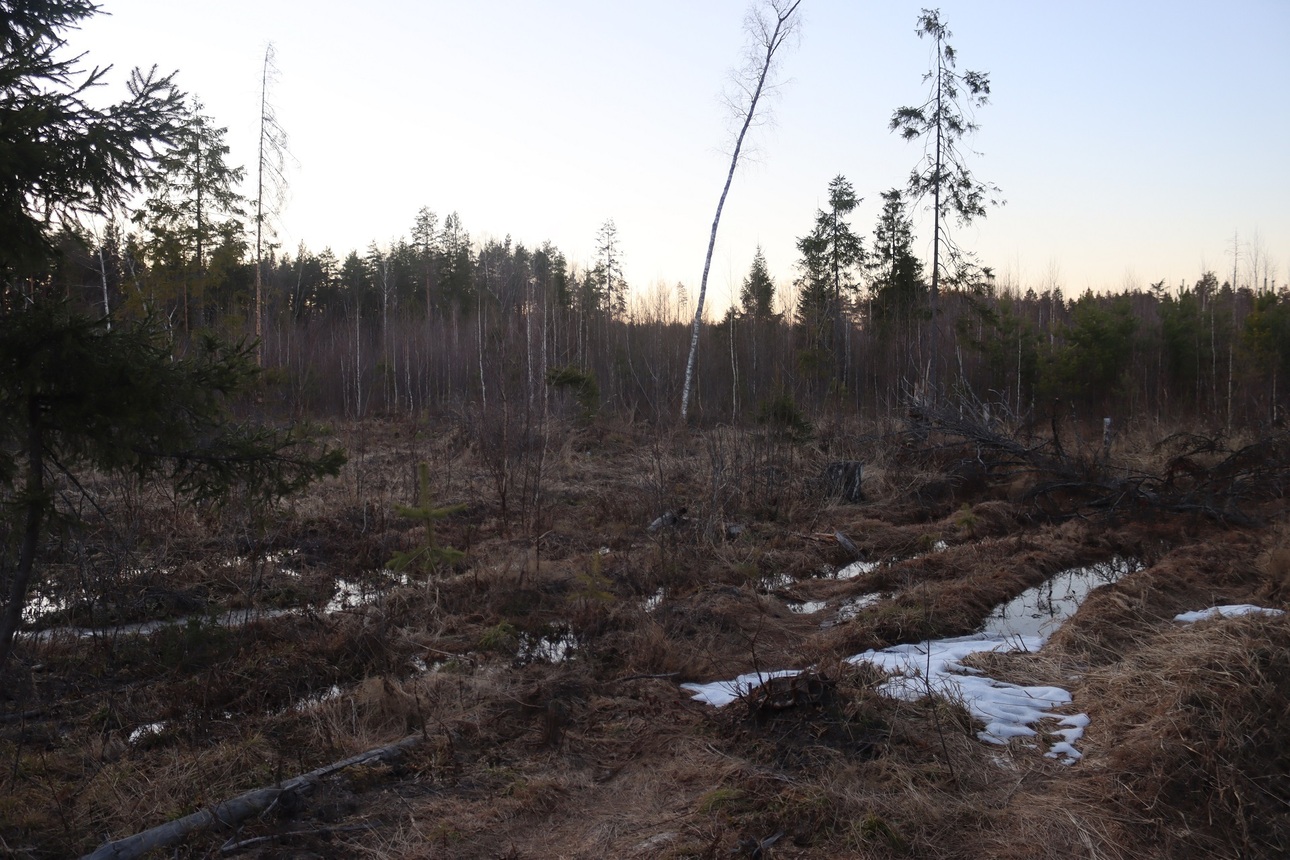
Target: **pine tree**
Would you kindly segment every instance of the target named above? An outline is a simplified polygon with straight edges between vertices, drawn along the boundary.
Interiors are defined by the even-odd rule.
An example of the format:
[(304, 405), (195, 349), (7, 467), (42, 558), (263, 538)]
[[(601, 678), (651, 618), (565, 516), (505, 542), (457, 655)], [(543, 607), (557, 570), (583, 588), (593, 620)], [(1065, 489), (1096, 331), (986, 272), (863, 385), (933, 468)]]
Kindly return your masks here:
[(939, 10), (923, 9), (918, 19), (917, 35), (931, 39), (935, 45), (933, 67), (924, 76), (924, 82), (931, 82), (930, 92), (922, 105), (897, 108), (890, 122), (891, 130), (899, 132), (905, 140), (924, 140), (924, 155), (911, 173), (908, 188), (912, 200), (919, 201), (931, 195), (933, 219), (933, 257), (931, 269), (930, 313), (932, 321), (930, 377), (928, 387), (933, 397), (939, 397), (939, 352), (938, 319), (940, 285), (946, 268), (958, 270), (961, 254), (949, 236), (946, 221), (952, 213), (963, 226), (985, 215), (987, 204), (997, 203), (997, 187), (977, 180), (967, 168), (964, 154), (959, 147), (961, 139), (977, 130), (978, 125), (965, 114), (962, 100), (966, 101), (968, 109), (985, 105), (991, 90), (988, 75), (976, 71), (956, 72), (957, 55), (949, 40), (952, 34), (940, 19)]

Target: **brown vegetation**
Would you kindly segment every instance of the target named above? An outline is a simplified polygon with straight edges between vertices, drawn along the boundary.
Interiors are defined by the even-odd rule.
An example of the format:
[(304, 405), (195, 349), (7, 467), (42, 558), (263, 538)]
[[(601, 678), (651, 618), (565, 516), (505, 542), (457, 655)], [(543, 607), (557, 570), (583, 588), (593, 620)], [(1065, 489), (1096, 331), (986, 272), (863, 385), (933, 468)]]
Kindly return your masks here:
[[(1176, 624), (1174, 614), (1226, 602), (1287, 606), (1286, 523), (1274, 490), (1239, 497), (1240, 520), (1172, 505), (1046, 506), (1033, 491), (1061, 468), (1084, 467), (1091, 482), (1116, 474), (1167, 475), (1172, 449), (1120, 439), (1100, 464), (1074, 444), (1018, 469), (991, 469), (994, 448), (944, 426), (921, 438), (823, 426), (809, 442), (760, 427), (671, 432), (629, 424), (548, 424), (537, 442), (515, 450), (492, 439), (477, 416), (465, 422), (368, 421), (335, 431), (351, 458), (343, 473), (259, 523), (225, 510), (181, 508), (157, 489), (110, 488), (100, 531), (69, 535), (48, 574), (50, 598), (76, 598), (44, 627), (97, 625), (92, 637), (56, 629), (23, 637), (0, 700), (0, 850), (12, 857), (69, 856), (412, 734), (421, 739), (398, 757), (344, 769), (229, 831), (196, 834), (178, 849), (185, 856), (301, 857), (808, 857), (1283, 856), (1290, 844), (1284, 775), (1290, 766), (1278, 726), (1290, 706), (1290, 625), (1285, 616)], [(969, 715), (954, 701), (898, 702), (879, 694), (880, 671), (843, 662), (862, 649), (974, 631), (994, 607), (1060, 570), (1117, 556), (1137, 559), (1140, 569), (1096, 591), (1041, 652), (980, 655), (974, 664), (1003, 680), (1063, 685), (1092, 720), (1078, 764), (1063, 767), (1020, 740), (1004, 748), (981, 743)], [(692, 701), (679, 685), (786, 667), (814, 670), (800, 681), (768, 686), (721, 710)], [(425, 541), (425, 525), (397, 508), (460, 505), (434, 525), (437, 542), (467, 555), (401, 579), (384, 565)], [(865, 462), (865, 502), (846, 505), (825, 493), (820, 472), (838, 458)], [(110, 623), (187, 618), (145, 635), (109, 630)], [(855, 559), (838, 532), (871, 564), (849, 579), (833, 573)], [(223, 612), (248, 606), (264, 613), (232, 626)], [(418, 463), (428, 463), (431, 499), (418, 499)], [(1199, 464), (1211, 472), (1232, 456), (1218, 451)]]

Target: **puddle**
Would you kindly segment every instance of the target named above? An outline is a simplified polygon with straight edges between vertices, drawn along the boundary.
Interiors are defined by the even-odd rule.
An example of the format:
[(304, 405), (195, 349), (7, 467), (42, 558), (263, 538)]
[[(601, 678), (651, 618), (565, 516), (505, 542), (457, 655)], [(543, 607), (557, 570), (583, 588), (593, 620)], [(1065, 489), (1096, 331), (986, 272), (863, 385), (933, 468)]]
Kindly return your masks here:
[(371, 581), (353, 581), (340, 578), (335, 579), (336, 591), (324, 609), (325, 613), (333, 613), (369, 604), (377, 600), (389, 589), (399, 585), (407, 585), (411, 580), (406, 573), (399, 574), (387, 568), (379, 571), (381, 578)]
[(55, 627), (33, 632), (21, 632), (19, 636), (30, 637), (33, 641), (42, 642), (64, 637), (77, 639), (126, 635), (147, 635), (168, 627), (183, 626), (194, 622), (207, 623), (226, 628), (236, 628), (254, 622), (291, 614), (297, 610), (277, 609), (236, 609), (215, 616), (197, 615), (103, 627)]
[(338, 577), (335, 582), (336, 591), (323, 610), (327, 613), (333, 613), (367, 604), (378, 598), (383, 591), (379, 585), (366, 582), (355, 582), (343, 579)]
[(789, 588), (795, 585), (797, 581), (794, 577), (786, 573), (777, 573), (761, 577), (761, 591), (764, 593), (770, 593), (775, 591)]
[(339, 697), (342, 692), (340, 686), (335, 684), (327, 689), (303, 698), (297, 701), (290, 706), (289, 710), (300, 712), (307, 711), (323, 703)]
[(1117, 557), (1107, 562), (1066, 570), (1056, 574), (1040, 585), (1026, 591), (1008, 603), (996, 608), (986, 620), (980, 631), (983, 635), (1002, 638), (1021, 637), (1038, 637), (1042, 642), (1054, 633), (1079, 607), (1087, 595), (1095, 588), (1115, 582), (1142, 567), (1137, 560)]
[(36, 594), (28, 597), (28, 601), (22, 611), (22, 624), (33, 624), (50, 616), (64, 612), (74, 603), (86, 599), (85, 592), (81, 592), (74, 597), (52, 597), (42, 594)]
[(536, 662), (559, 663), (570, 658), (577, 645), (576, 638), (571, 630), (564, 628), (539, 636), (523, 633), (519, 634), (519, 646), (515, 660), (516, 664), (523, 665)]
[(819, 612), (826, 608), (828, 602), (822, 601), (806, 601), (804, 602), (791, 602), (786, 604), (790, 612), (807, 615)]

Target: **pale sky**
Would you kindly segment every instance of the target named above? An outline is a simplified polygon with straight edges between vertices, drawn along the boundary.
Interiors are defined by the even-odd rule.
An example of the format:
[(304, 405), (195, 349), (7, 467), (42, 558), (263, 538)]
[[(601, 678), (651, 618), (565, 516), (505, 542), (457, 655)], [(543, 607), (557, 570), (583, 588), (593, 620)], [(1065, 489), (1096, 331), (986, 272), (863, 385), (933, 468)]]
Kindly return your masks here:
[[(114, 64), (117, 82), (132, 65), (179, 71), (179, 81), (229, 133), (233, 159), (254, 175), (261, 63), (266, 43), (274, 43), (281, 77), (270, 93), (296, 159), (279, 238), (286, 250), (331, 248), (339, 255), (407, 236), (422, 205), (442, 216), (456, 210), (475, 239), (509, 235), (532, 248), (549, 239), (580, 267), (591, 261), (597, 230), (607, 218), (616, 221), (628, 282), (639, 291), (683, 281), (694, 296), (734, 134), (720, 95), (742, 54), (745, 0), (394, 0), (291, 2), (279, 0), (101, 0), (105, 12), (68, 39), (92, 64)], [(991, 103), (978, 111), (972, 171), (1000, 187), (1008, 204), (955, 235), (1006, 280), (1041, 289), (1056, 279), (1068, 295), (1195, 279), (1206, 267), (1230, 278), (1235, 233), (1246, 260), (1255, 246), (1280, 285), (1290, 279), (1290, 113), (1287, 106), (1289, 0), (1015, 2), (1011, 0), (945, 0), (939, 4), (962, 69), (987, 72), (992, 85)], [(887, 131), (893, 110), (923, 101), (931, 47), (913, 32), (922, 3), (891, 0), (803, 0), (800, 41), (782, 57), (780, 90), (727, 199), (709, 283), (709, 301), (719, 310), (730, 304), (760, 242), (778, 284), (796, 277), (796, 238), (808, 232), (832, 176), (844, 174), (864, 200), (850, 221), (868, 244), (884, 190), (904, 185), (922, 150)], [(929, 218), (917, 214), (920, 254), (928, 251)]]

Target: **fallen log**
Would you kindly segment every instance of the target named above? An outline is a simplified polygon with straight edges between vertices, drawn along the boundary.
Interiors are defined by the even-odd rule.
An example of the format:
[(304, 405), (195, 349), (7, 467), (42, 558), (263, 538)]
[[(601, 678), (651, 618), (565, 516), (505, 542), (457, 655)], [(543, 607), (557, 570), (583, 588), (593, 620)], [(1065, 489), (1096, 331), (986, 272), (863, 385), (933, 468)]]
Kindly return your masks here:
[(81, 860), (134, 860), (153, 850), (170, 846), (199, 831), (215, 826), (232, 826), (253, 815), (264, 812), (283, 795), (311, 788), (324, 778), (336, 772), (355, 765), (394, 757), (421, 741), (423, 736), (418, 734), (325, 766), (270, 787), (252, 790), (219, 804), (128, 837), (104, 844)]

